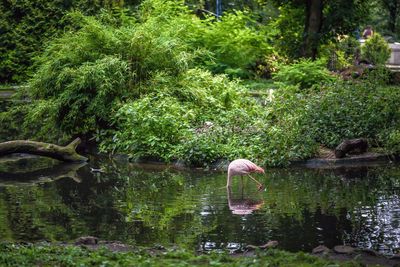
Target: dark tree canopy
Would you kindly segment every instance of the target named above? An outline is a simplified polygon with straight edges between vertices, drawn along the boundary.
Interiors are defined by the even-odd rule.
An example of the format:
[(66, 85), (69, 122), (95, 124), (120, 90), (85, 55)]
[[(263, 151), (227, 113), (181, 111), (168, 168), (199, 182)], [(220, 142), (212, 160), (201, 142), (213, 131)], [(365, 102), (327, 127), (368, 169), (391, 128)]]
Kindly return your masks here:
[(369, 4), (371, 0), (367, 0), (363, 1), (359, 0), (331, 0), (333, 1), (315, 0), (300, 1), (296, 0), (274, 0), (274, 3), (278, 6), (282, 6), (287, 5), (294, 8), (303, 10), (304, 14), (302, 42), (301, 44), (299, 56), (315, 58), (318, 48), (320, 44), (338, 34), (351, 34), (355, 32), (360, 25), (368, 21), (369, 15)]
[(400, 11), (400, 0), (381, 0), (382, 2), (382, 6), (388, 11), (389, 15), (387, 25), (388, 28), (391, 33), (396, 33), (397, 29), (397, 19), (399, 15)]

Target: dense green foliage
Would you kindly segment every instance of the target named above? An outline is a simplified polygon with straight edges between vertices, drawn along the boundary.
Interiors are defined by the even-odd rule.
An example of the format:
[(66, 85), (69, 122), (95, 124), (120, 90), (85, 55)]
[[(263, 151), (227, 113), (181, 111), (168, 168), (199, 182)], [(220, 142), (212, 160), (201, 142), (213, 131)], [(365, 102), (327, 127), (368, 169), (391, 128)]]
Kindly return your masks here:
[(304, 59), (296, 62), (292, 64), (288, 65), (281, 66), (279, 71), (274, 76), (274, 80), (278, 82), (283, 83), (287, 85), (298, 85), (301, 89), (310, 88), (314, 86), (320, 86), (329, 83), (333, 82), (335, 79), (333, 75), (326, 69), (326, 63), (322, 60), (316, 61), (312, 61), (308, 59)]
[[(10, 1), (0, 1), (1, 26), (0, 45), (0, 83), (23, 83), (31, 76), (34, 71), (33, 65), (35, 57), (40, 55), (46, 48), (48, 43), (52, 38), (60, 36), (69, 29), (79, 27), (80, 21), (64, 16), (73, 10), (78, 10), (87, 15), (92, 15), (107, 12), (119, 18), (120, 14), (133, 13), (139, 3), (144, 1), (137, 0), (115, 1), (55, 1)], [(202, 34), (206, 35), (202, 44), (214, 49), (216, 59), (222, 59), (221, 63), (217, 64), (209, 57), (207, 61), (211, 68), (221, 71), (227, 69), (235, 75), (248, 75), (248, 72), (238, 69), (253, 62), (255, 54), (253, 50), (262, 50), (265, 45), (263, 34), (256, 34), (241, 27), (248, 24), (250, 16), (248, 12), (237, 11), (236, 15), (231, 16), (229, 14), (225, 18), (226, 22), (212, 25), (213, 17), (207, 18), (210, 27), (200, 27), (195, 34)], [(193, 8), (202, 8), (202, 3), (194, 3), (187, 2)], [(243, 45), (241, 54), (234, 50), (239, 48), (238, 43)], [(233, 3), (230, 8), (237, 6), (243, 6), (239, 3)], [(254, 8), (259, 5), (253, 3)], [(214, 42), (213, 38), (219, 39)], [(208, 24), (204, 21), (203, 25)]]
[[(255, 102), (243, 96), (242, 89), (238, 84), (222, 76), (215, 76), (203, 69), (211, 66), (204, 58), (222, 57), (218, 62), (232, 69), (239, 67), (243, 69), (260, 55), (269, 51), (262, 42), (259, 31), (243, 26), (249, 18), (238, 12), (219, 22), (197, 19), (183, 4), (168, 2), (169, 6), (159, 1), (145, 1), (142, 6), (137, 20), (123, 20), (119, 22), (104, 16), (99, 19), (84, 17), (78, 13), (73, 16), (85, 20), (77, 32), (68, 33), (52, 42), (38, 61), (39, 68), (25, 93), (31, 99), (37, 101), (14, 108), (1, 116), (3, 122), (18, 115), (24, 117), (23, 130), (30, 135), (34, 132), (37, 139), (52, 140), (75, 135), (97, 136), (98, 140), (103, 142), (102, 149), (127, 152), (133, 156), (148, 156), (168, 160), (182, 158), (192, 163), (211, 162), (224, 156), (238, 156), (244, 152), (244, 146), (252, 142), (241, 138), (242, 134), (253, 135), (246, 129), (260, 121), (255, 117), (262, 110)], [(213, 29), (220, 32), (230, 29), (241, 35), (238, 39), (228, 38), (233, 46), (224, 53), (217, 49), (224, 46), (225, 38), (210, 42), (214, 38)], [(247, 44), (248, 48), (242, 59), (228, 60)], [(211, 131), (200, 133), (206, 120), (215, 124)], [(251, 131), (261, 132), (264, 125)], [(213, 149), (216, 140), (220, 147)], [(206, 141), (197, 144), (196, 139)], [(41, 125), (34, 129), (31, 125)]]
[[(382, 146), (384, 151), (398, 153), (398, 94), (396, 88), (387, 86), (386, 72), (382, 67), (368, 72), (365, 79), (354, 82), (344, 82), (326, 70), (326, 61), (332, 53), (340, 56), (344, 66), (353, 60), (358, 47), (352, 38), (346, 38), (331, 45), (326, 56), (318, 61), (299, 60), (290, 65), (278, 64), (272, 61), (285, 61), (274, 51), (272, 39), (278, 32), (268, 32), (275, 24), (259, 25), (248, 12), (228, 12), (220, 21), (211, 17), (200, 19), (191, 12), (183, 2), (154, 0), (145, 0), (134, 16), (122, 12), (117, 16), (106, 11), (95, 17), (84, 16), (78, 11), (67, 16), (72, 21), (80, 21), (78, 27), (53, 40), (37, 61), (38, 68), (26, 89), (19, 92), (22, 101), (0, 114), (0, 121), (8, 126), (1, 130), (3, 135), (18, 129), (19, 137), (62, 143), (75, 135), (95, 139), (103, 152), (125, 153), (136, 159), (141, 158), (160, 159), (166, 161), (182, 160), (189, 165), (204, 166), (219, 160), (245, 157), (260, 163), (274, 166), (288, 164), (290, 160), (313, 157), (320, 144), (332, 148), (345, 138), (366, 137), (376, 146)], [(263, 68), (274, 71), (275, 90), (254, 100), (240, 81), (232, 77), (251, 77)], [(382, 43), (382, 39), (376, 34), (378, 42), (371, 38), (364, 47), (377, 58), (383, 58), (383, 52), (374, 43)]]
[(378, 32), (382, 33), (383, 36), (388, 37), (392, 41), (398, 40), (399, 38), (400, 29), (399, 26), (400, 4), (398, 0), (372, 0), (370, 4), (370, 9), (369, 7), (370, 15), (369, 13), (370, 20), (368, 24), (373, 26), (373, 29)]
[(56, 23), (63, 17), (63, 4), (61, 1), (57, 2), (53, 1), (0, 1), (1, 30), (0, 39), (0, 82), (22, 82), (26, 75), (27, 69), (32, 63), (32, 54), (37, 54), (46, 39), (55, 34), (63, 25)]
[(271, 35), (268, 33), (269, 27), (262, 26), (256, 22), (249, 12), (236, 11), (231, 13), (226, 13), (221, 22), (217, 22), (211, 17), (202, 23), (195, 33), (195, 39), (190, 44), (199, 47), (203, 47), (212, 53), (212, 58), (206, 60), (204, 64), (207, 68), (216, 73), (225, 73), (235, 77), (249, 78), (253, 75), (250, 71), (250, 67), (254, 67), (256, 61), (261, 59), (267, 54), (272, 54), (273, 50), (268, 38)]
[(303, 38), (303, 30), (304, 26), (298, 21), (304, 21), (305, 19), (304, 9), (293, 6), (289, 4), (284, 4), (279, 7), (280, 13), (276, 20), (272, 21), (273, 26), (272, 28), (274, 29), (272, 33), (275, 37), (275, 49), (279, 51), (279, 54), (285, 55), (290, 58), (295, 58), (299, 57)]
[(334, 71), (340, 71), (349, 67), (355, 64), (359, 60), (360, 54), (360, 42), (356, 39), (350, 36), (342, 38), (338, 38), (320, 47), (320, 57), (324, 59), (328, 62), (327, 66), (329, 70)]
[[(398, 107), (400, 96), (400, 92), (396, 87), (382, 86), (378, 86), (371, 84), (343, 83), (339, 83), (334, 86), (328, 87), (321, 93), (311, 93), (307, 95), (307, 104), (303, 108), (309, 112), (303, 116), (305, 125), (309, 128), (309, 134), (313, 135), (315, 141), (332, 148), (338, 144), (344, 139), (348, 139), (362, 137), (368, 138), (373, 145), (380, 144), (381, 135), (387, 131), (392, 131), (399, 128), (400, 114)], [(386, 148), (392, 150), (391, 146)]]
[(34, 57), (38, 56), (45, 48), (49, 40), (54, 37), (63, 34), (70, 26), (76, 26), (75, 22), (63, 16), (72, 10), (81, 10), (86, 14), (94, 14), (105, 8), (113, 12), (120, 13), (125, 1), (126, 6), (137, 4), (135, 0), (119, 1), (98, 0), (90, 1), (59, 1), (61, 0), (49, 1), (42, 0), (34, 1), (12, 1), (2, 0), (0, 3), (0, 68), (0, 83), (25, 83), (27, 78), (32, 74), (32, 66)]
[(366, 40), (364, 46), (362, 46), (361, 51), (362, 57), (369, 62), (376, 65), (384, 65), (389, 58), (391, 53), (389, 46), (381, 35), (377, 33), (374, 34), (374, 35)]
[[(159, 89), (153, 93), (138, 100), (124, 104), (118, 112), (116, 118), (118, 129), (109, 146), (128, 152), (133, 152), (137, 156), (146, 156), (162, 158), (169, 160), (177, 156), (177, 150), (182, 149), (183, 154), (197, 147), (188, 147), (188, 142), (192, 142), (197, 135), (196, 131), (202, 131), (203, 122), (214, 121), (216, 113), (224, 116), (221, 120), (233, 109), (248, 103), (239, 98), (239, 86), (223, 77), (213, 76), (205, 71), (193, 69), (171, 80), (165, 80), (158, 84)], [(191, 145), (197, 146), (196, 142)]]
[[(47, 245), (29, 245), (25, 246), (21, 245), (1, 244), (0, 251), (1, 251), (0, 264), (7, 266), (32, 266), (36, 265), (45, 266), (250, 266), (279, 266), (283, 265), (288, 266), (325, 266), (335, 262), (322, 259), (302, 253), (292, 253), (275, 250), (263, 252), (257, 252), (257, 257), (231, 257), (226, 254), (196, 255), (194, 253), (183, 250), (175, 250), (169, 249), (167, 252), (163, 251), (153, 253), (149, 250), (139, 250), (135, 252), (114, 253), (105, 249), (94, 251), (84, 248), (68, 246), (64, 247), (60, 247)], [(336, 266), (361, 266), (356, 262), (348, 262)]]
[[(224, 72), (237, 77), (251, 77), (255, 74), (249, 71), (248, 67), (254, 67), (255, 60), (259, 60), (265, 50), (274, 50), (283, 56), (297, 59), (301, 54), (305, 26), (304, 22), (306, 13), (305, 4), (297, 1), (267, 1), (253, 0), (249, 1), (231, 0), (224, 1), (222, 8), (224, 10), (223, 23), (216, 23), (215, 17), (209, 14), (215, 13), (216, 6), (214, 1), (200, 1), (186, 0), (185, 4), (200, 17), (205, 20), (201, 27), (195, 30), (194, 34), (204, 35), (203, 40), (195, 39), (195, 45), (205, 46), (213, 52), (211, 57), (206, 57), (202, 59), (212, 71)], [(0, 44), (0, 83), (25, 83), (35, 70), (32, 66), (35, 57), (41, 54), (47, 46), (49, 40), (62, 35), (71, 28), (76, 28), (78, 21), (66, 19), (65, 14), (73, 10), (78, 10), (87, 15), (96, 15), (102, 10), (114, 14), (117, 18), (122, 13), (133, 14), (142, 0), (126, 0), (116, 1), (104, 0), (82, 1), (29, 1), (0, 1), (0, 23), (1, 27)], [(335, 0), (323, 5), (324, 20), (321, 30), (318, 34), (319, 44), (325, 44), (337, 37), (338, 34), (352, 34), (371, 19), (381, 32), (393, 34), (396, 27), (396, 18), (399, 8), (395, 1), (349, 1)], [(390, 11), (389, 26), (385, 24), (389, 16), (382, 13), (382, 8), (386, 12)], [(250, 30), (258, 27), (258, 32)], [(212, 27), (203, 27), (207, 24)], [(394, 11), (396, 16), (391, 16)], [(208, 11), (203, 13), (199, 10)]]

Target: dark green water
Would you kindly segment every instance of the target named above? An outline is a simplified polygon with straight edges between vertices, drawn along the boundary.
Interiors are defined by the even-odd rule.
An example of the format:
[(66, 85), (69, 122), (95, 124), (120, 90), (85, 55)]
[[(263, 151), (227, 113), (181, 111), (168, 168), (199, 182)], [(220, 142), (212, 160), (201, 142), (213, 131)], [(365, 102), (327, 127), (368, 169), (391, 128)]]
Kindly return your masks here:
[[(235, 182), (230, 195), (224, 187), (226, 180), (225, 173), (176, 171), (159, 166), (142, 166), (105, 160), (93, 159), (87, 166), (61, 164), (55, 167), (34, 163), (44, 169), (33, 171), (28, 160), (0, 167), (0, 239), (14, 241), (69, 241), (84, 235), (93, 235), (105, 240), (117, 240), (136, 245), (174, 244), (198, 250), (231, 249), (240, 249), (248, 244), (261, 245), (271, 240), (278, 240), (280, 248), (292, 251), (310, 251), (321, 243), (329, 247), (341, 244), (374, 249), (386, 254), (392, 254), (400, 248), (400, 166), (389, 166), (328, 170), (299, 169), (267, 170), (265, 176), (256, 176), (267, 186), (265, 191), (259, 193), (253, 181), (245, 179), (244, 188), (240, 188), (239, 178)], [(92, 173), (90, 167), (101, 167), (103, 173)], [(20, 172), (28, 167), (29, 172)]]

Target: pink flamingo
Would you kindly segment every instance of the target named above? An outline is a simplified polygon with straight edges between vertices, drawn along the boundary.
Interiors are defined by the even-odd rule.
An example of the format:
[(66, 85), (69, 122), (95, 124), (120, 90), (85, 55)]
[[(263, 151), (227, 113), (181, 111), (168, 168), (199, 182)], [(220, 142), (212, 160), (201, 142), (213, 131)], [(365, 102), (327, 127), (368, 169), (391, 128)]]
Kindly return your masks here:
[(232, 177), (235, 176), (241, 176), (243, 180), (243, 175), (247, 175), (258, 184), (258, 188), (260, 191), (263, 187), (263, 185), (249, 174), (252, 173), (265, 173), (263, 168), (260, 167), (248, 160), (244, 159), (238, 159), (231, 162), (228, 167), (228, 172), (227, 183), (226, 187), (230, 189), (232, 182)]

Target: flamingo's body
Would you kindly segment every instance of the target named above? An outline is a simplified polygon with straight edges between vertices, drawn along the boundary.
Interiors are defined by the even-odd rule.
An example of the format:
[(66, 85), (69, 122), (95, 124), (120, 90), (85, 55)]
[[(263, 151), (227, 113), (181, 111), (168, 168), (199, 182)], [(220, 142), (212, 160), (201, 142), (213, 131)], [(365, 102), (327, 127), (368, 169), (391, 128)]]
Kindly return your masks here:
[(248, 160), (244, 159), (238, 159), (231, 162), (228, 167), (227, 187), (230, 187), (232, 183), (232, 177), (235, 176), (240, 176), (247, 175), (255, 181), (259, 186), (259, 188), (262, 188), (262, 184), (255, 179), (251, 176), (250, 177), (250, 173), (256, 172), (257, 173), (265, 173), (263, 168), (260, 167)]

